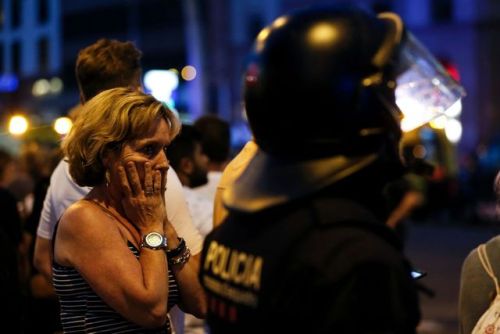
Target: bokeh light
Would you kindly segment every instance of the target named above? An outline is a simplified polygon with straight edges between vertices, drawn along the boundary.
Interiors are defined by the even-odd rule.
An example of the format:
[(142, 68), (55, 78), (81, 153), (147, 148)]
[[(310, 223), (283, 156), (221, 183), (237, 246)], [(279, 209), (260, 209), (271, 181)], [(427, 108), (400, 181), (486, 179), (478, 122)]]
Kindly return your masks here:
[(197, 71), (196, 70), (193, 66), (189, 65), (186, 65), (181, 71), (181, 76), (184, 80), (189, 81), (193, 80), (195, 79), (197, 75)]
[(70, 118), (66, 117), (60, 117), (55, 120), (54, 125), (54, 129), (57, 133), (61, 135), (65, 135), (68, 134), (73, 124), (72, 120)]
[(24, 134), (27, 130), (29, 126), (29, 123), (26, 117), (21, 115), (15, 115), (10, 119), (8, 128), (10, 133), (13, 135), (20, 135)]

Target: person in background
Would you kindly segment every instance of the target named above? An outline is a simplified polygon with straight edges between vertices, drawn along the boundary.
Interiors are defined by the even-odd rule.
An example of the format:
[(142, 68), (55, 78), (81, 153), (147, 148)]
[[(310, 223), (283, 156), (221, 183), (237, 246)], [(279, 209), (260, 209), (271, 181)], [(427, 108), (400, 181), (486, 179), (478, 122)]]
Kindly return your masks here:
[(35, 239), (36, 233), (45, 196), (50, 183), (50, 175), (62, 157), (62, 153), (59, 147), (48, 147), (33, 143), (29, 143), (22, 151), (20, 159), (24, 168), (32, 178), (34, 182), (33, 199), (31, 209), (24, 225), (24, 237), (27, 241), (27, 263), (29, 266), (28, 272), (27, 287), (26, 320), (24, 323), (26, 333), (50, 334), (56, 332), (60, 332), (62, 329), (59, 317), (59, 304), (51, 283), (33, 266), (33, 258)]
[(433, 167), (432, 165), (419, 158), (404, 158), (409, 167), (405, 174), (398, 180), (392, 182), (390, 186), (385, 189), (385, 195), (388, 199), (388, 207), (391, 212), (386, 222), (387, 226), (393, 228), (404, 244), (406, 244), (408, 224), (412, 215), (425, 205), (427, 193), (427, 185), (428, 179), (432, 173)]
[(229, 123), (217, 116), (212, 114), (208, 114), (200, 117), (194, 122), (193, 126), (201, 134), (201, 144), (203, 152), (208, 158), (208, 182), (204, 185), (198, 187), (197, 191), (200, 195), (204, 195), (212, 201), (214, 197), (217, 185), (226, 166), (229, 161), (231, 137)]
[(184, 193), (194, 225), (204, 238), (212, 229), (213, 199), (208, 198), (204, 192), (200, 194), (198, 190), (206, 184), (208, 180), (207, 173), (208, 158), (202, 150), (200, 133), (191, 125), (184, 124), (179, 135), (173, 141), (168, 149), (168, 155), (171, 165), (177, 172), (179, 179), (183, 186)]
[[(81, 50), (76, 61), (75, 72), (80, 94), (81, 103), (84, 104), (101, 91), (116, 87), (128, 87), (139, 90), (141, 89), (141, 77), (142, 71), (140, 62), (141, 52), (132, 43), (106, 39), (101, 39)], [(90, 191), (90, 187), (80, 187), (72, 179), (68, 170), (68, 164), (62, 159), (52, 174), (39, 223), (35, 245), (34, 266), (51, 282), (52, 247), (51, 242), (55, 224), (69, 205), (82, 198)], [(182, 192), (182, 187), (174, 170), (170, 167), (167, 172), (167, 186), (165, 197), (168, 218), (174, 226), (176, 230), (185, 240), (193, 255), (188, 262), (187, 266), (192, 267), (195, 272), (199, 262), (199, 255), (202, 244), (202, 237), (193, 225)], [(183, 315), (174, 307), (171, 312), (174, 327), (178, 333), (182, 333)]]
[(206, 195), (213, 203), (213, 216), (212, 223), (213, 227), (218, 226), (226, 216), (227, 212), (222, 203), (222, 194), (227, 187), (230, 186), (244, 168), (250, 157), (253, 156), (254, 147), (254, 141), (249, 141), (233, 160), (229, 160), (230, 152), (230, 131), (229, 124), (215, 115), (204, 115), (197, 119), (194, 125), (202, 135), (202, 143), (203, 151), (209, 156), (209, 164), (208, 183), (198, 189), (198, 193)]
[(228, 164), (221, 175), (214, 197), (213, 220), (213, 228), (217, 227), (224, 221), (227, 216), (228, 212), (224, 206), (222, 198), (225, 191), (234, 185), (235, 182), (245, 169), (258, 150), (258, 146), (253, 139), (247, 142), (243, 148)]
[[(258, 34), (243, 77), (245, 111), (258, 149), (239, 178), (223, 193), (223, 201), (229, 213), (226, 219), (206, 237), (202, 253), (200, 278), (208, 298), (207, 322), (212, 333), (415, 333), (420, 317), (417, 289), (411, 274), (412, 268), (402, 251), (399, 239), (385, 223), (389, 213), (382, 191), (389, 183), (403, 174), (405, 167), (399, 152), (401, 111), (395, 101), (396, 90), (419, 100), (421, 91), (408, 91), (413, 85), (398, 86), (397, 79), (406, 74), (437, 93), (454, 91), (451, 103), (456, 103), (461, 89), (407, 30), (399, 17), (394, 13), (373, 14), (353, 6), (314, 7), (285, 14), (275, 20)], [(434, 71), (432, 76), (417, 77), (423, 73), (421, 66)], [(441, 87), (432, 87), (438, 77)]]
[(0, 227), (0, 297), (5, 306), (3, 310), (0, 314), (1, 325), (15, 333), (22, 333), (22, 321), (24, 320), (23, 299), (23, 295), (19, 273), (20, 272), (19, 261), (20, 253), (19, 249), (21, 242), (22, 223), (16, 199), (8, 189), (8, 187), (15, 177), (15, 161), (11, 154), (0, 148), (0, 211), (2, 215)]
[(171, 111), (150, 95), (127, 88), (114, 88), (100, 93), (87, 103), (71, 131), (63, 142), (63, 151), (69, 165), (70, 174), (78, 185), (92, 187), (91, 191), (82, 199), (71, 205), (65, 212), (56, 226), (53, 247), (53, 284), (61, 305), (61, 319), (64, 331), (68, 333), (76, 332), (99, 333), (118, 331), (160, 333), (171, 332), (167, 310), (177, 303), (186, 311), (203, 317), (204, 303), (199, 292), (201, 288), (193, 269), (187, 266), (191, 251), (167, 217), (164, 195), (167, 181), (168, 160), (166, 154), (166, 149), (180, 129), (180, 123)]
[[(478, 246), (465, 258), (462, 266), (460, 282), (459, 303), (459, 334), (470, 334), (478, 321), (493, 301), (497, 294), (496, 288), (492, 278), (488, 274), (483, 267), (479, 258), (478, 252)], [(500, 276), (500, 235), (489, 240), (484, 244), (486, 252), (492, 267), (493, 273), (498, 279)], [(500, 220), (500, 171), (496, 176), (494, 181), (493, 188), (497, 201), (496, 210), (498, 219)]]
[[(178, 173), (179, 179), (183, 185), (184, 193), (194, 224), (204, 238), (212, 230), (213, 226), (212, 222), (213, 212), (213, 199), (207, 194), (205, 185), (208, 183), (208, 158), (202, 149), (201, 143), (202, 137), (198, 130), (194, 127), (190, 125), (184, 124), (180, 133), (173, 141), (170, 145), (167, 152), (171, 165)], [(197, 318), (190, 314), (185, 314), (184, 333), (188, 334), (207, 333), (207, 331), (204, 320)]]
[(22, 221), (18, 207), (16, 198), (10, 189), (12, 188), (12, 183), (16, 180), (17, 176), (16, 170), (17, 166), (17, 162), (11, 154), (4, 150), (0, 149), (0, 202), (2, 206), (2, 220), (1, 229), (5, 231), (12, 243), (16, 248), (20, 246), (22, 235)]

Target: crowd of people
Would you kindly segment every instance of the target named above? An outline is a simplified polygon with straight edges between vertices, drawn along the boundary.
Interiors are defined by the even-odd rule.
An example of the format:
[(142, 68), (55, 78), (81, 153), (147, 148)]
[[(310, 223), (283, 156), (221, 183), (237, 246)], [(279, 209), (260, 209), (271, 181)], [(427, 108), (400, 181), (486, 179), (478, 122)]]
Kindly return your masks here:
[[(457, 85), (422, 47), (395, 13), (375, 14), (348, 5), (303, 9), (278, 18), (258, 35), (243, 74), (244, 107), (253, 136), (239, 152), (231, 153), (229, 122), (213, 114), (202, 115), (191, 124), (182, 124), (170, 108), (142, 90), (141, 52), (131, 41), (101, 39), (79, 51), (75, 68), (81, 103), (74, 110), (75, 125), (59, 147), (26, 149), (19, 158), (0, 150), (0, 203), (3, 217), (0, 231), (2, 296), (9, 306), (2, 314), (3, 325), (20, 333), (416, 333), (420, 318), (418, 288), (411, 263), (404, 255), (404, 219), (426, 199), (412, 181), (426, 177), (408, 169), (400, 153), (402, 111), (395, 100), (399, 77), (408, 71), (425, 72), (420, 66), (435, 66), (443, 84)], [(499, 291), (497, 279), (500, 240), (497, 236), (471, 252), (464, 262), (460, 292), (460, 333), (478, 331), (476, 324)], [(485, 271), (484, 250), (494, 266)], [(494, 183), (500, 199), (500, 175)], [(431, 84), (433, 77), (423, 77)]]

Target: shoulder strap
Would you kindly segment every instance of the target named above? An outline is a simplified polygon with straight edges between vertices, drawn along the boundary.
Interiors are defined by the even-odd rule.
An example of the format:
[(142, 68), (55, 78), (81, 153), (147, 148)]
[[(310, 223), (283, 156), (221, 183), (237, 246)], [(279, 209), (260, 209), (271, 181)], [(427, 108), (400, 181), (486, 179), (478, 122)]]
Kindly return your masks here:
[(486, 246), (485, 244), (481, 244), (478, 248), (478, 255), (481, 263), (485, 271), (488, 275), (493, 281), (495, 285), (497, 295), (500, 295), (500, 289), (497, 277), (495, 275), (493, 270), (489, 259), (487, 253)]
[(105, 213), (118, 223), (127, 229), (134, 239), (137, 244), (140, 244), (141, 237), (140, 236), (138, 230), (134, 228), (134, 226), (127, 222), (125, 222), (114, 213), (106, 207), (100, 203), (96, 201), (86, 198), (81, 199), (85, 201), (94, 205), (99, 208)]

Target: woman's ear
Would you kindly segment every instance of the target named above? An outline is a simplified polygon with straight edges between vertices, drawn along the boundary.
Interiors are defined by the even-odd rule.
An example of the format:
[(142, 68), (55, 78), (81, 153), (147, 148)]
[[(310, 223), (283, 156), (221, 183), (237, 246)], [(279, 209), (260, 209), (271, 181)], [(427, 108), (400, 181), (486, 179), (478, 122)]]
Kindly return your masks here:
[(110, 168), (111, 164), (112, 156), (114, 152), (113, 151), (109, 149), (105, 149), (101, 154), (100, 156), (102, 163), (103, 166), (106, 170)]

